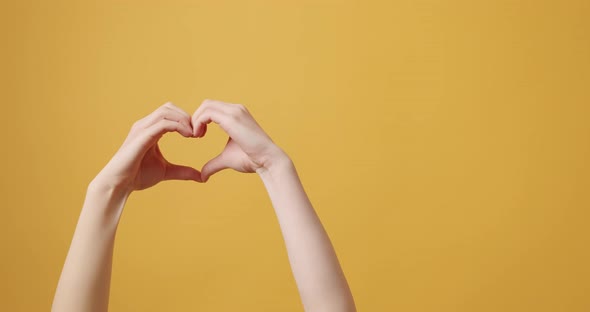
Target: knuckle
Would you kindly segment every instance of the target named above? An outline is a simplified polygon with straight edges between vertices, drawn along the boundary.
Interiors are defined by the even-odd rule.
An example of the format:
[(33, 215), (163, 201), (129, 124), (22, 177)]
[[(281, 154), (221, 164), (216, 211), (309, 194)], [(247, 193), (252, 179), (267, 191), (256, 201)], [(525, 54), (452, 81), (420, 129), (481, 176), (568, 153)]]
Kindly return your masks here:
[(163, 120), (158, 121), (157, 128), (161, 130), (157, 131), (161, 133), (163, 132), (172, 131), (174, 130), (174, 123), (169, 121), (170, 120), (161, 119)]
[(138, 120), (134, 122), (131, 127), (131, 130), (134, 130), (140, 128), (142, 124), (142, 120)]
[(232, 107), (232, 114), (230, 114), (236, 118), (236, 119), (240, 119), (244, 117), (244, 116), (248, 114), (247, 110), (245, 106), (241, 104), (234, 104)]
[(162, 107), (155, 111), (154, 114), (158, 121), (159, 120), (164, 119), (165, 116), (168, 110), (168, 107), (166, 107), (162, 106)]
[(210, 111), (210, 109), (208, 107), (204, 106), (201, 110), (199, 114), (192, 117), (194, 122), (198, 122), (202, 120), (204, 116), (208, 114)]
[(231, 114), (229, 114), (229, 118), (233, 123), (237, 122), (241, 120), (241, 114), (237, 113), (239, 112), (235, 112)]

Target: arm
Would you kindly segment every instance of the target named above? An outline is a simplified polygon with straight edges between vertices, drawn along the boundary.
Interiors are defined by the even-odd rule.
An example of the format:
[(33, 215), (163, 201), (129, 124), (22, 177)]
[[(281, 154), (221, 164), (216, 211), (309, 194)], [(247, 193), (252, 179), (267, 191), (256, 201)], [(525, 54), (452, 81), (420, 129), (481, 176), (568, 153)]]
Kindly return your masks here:
[(306, 311), (355, 311), (354, 301), (348, 285), (328, 236), (305, 193), (294, 166), (289, 159), (276, 161), (271, 167), (257, 170), (265, 185), (274, 207), (282, 232), (287, 249), (290, 263)]
[(305, 311), (356, 311), (352, 295), (331, 243), (306, 194), (291, 160), (270, 138), (261, 128), (243, 106), (215, 101), (206, 100), (197, 110), (192, 118), (194, 137), (201, 137), (205, 135), (209, 123), (214, 122), (227, 132), (230, 137), (226, 146), (220, 155), (208, 162), (202, 169), (202, 178), (205, 182), (211, 175), (223, 169), (230, 168), (242, 172), (255, 172), (259, 174), (268, 192), (278, 219), (286, 246), (291, 267)]
[(51, 311), (107, 311), (108, 305), (113, 249), (116, 231), (125, 202), (132, 191), (148, 188), (163, 180), (190, 180), (201, 181), (199, 172), (193, 168), (171, 164), (162, 155), (157, 143), (164, 133), (176, 131), (186, 137), (192, 137), (192, 129), (189, 115), (168, 102), (146, 117), (134, 124), (125, 142), (105, 167), (88, 186), (85, 200), (56, 291)]

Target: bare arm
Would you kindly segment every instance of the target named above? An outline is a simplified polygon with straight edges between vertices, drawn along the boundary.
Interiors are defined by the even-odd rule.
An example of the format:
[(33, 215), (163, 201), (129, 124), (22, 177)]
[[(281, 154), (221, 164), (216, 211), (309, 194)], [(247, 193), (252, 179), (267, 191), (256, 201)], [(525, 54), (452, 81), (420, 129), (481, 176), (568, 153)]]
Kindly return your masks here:
[[(231, 168), (243, 172), (258, 172), (266, 186), (276, 211), (286, 244), (291, 265), (305, 309), (309, 311), (355, 311), (354, 301), (328, 237), (305, 193), (292, 163), (285, 153), (272, 142), (243, 106), (206, 100), (192, 117), (192, 129), (190, 116), (171, 104), (166, 104), (143, 119), (135, 123), (123, 145), (107, 165), (89, 185), (86, 198), (54, 298), (52, 311), (107, 311), (108, 303), (113, 247), (117, 227), (125, 202), (132, 191), (148, 188), (164, 180), (174, 179), (204, 181), (220, 169)], [(201, 137), (206, 133), (207, 124), (213, 121), (217, 123), (231, 136), (222, 154), (204, 165), (202, 174), (193, 168), (171, 164), (165, 160), (160, 151), (157, 142), (164, 133), (175, 131), (186, 137)]]
[(272, 202), (282, 231), (293, 273), (296, 280), (302, 301), (307, 311), (355, 311), (354, 301), (348, 285), (328, 236), (306, 195), (292, 162), (286, 159), (276, 163), (268, 169), (261, 169), (257, 171), (263, 180)]
[(266, 134), (243, 106), (215, 101), (206, 100), (193, 115), (192, 120), (195, 137), (201, 137), (205, 135), (208, 123), (215, 122), (229, 134), (230, 138), (223, 152), (204, 166), (202, 170), (202, 178), (205, 182), (211, 175), (223, 169), (230, 168), (242, 172), (257, 172), (262, 179), (270, 197), (278, 219), (286, 246), (292, 271), (298, 287), (301, 299), (306, 311), (356, 311), (352, 295), (328, 236), (306, 194), (291, 160)]
[(114, 241), (118, 221), (128, 194), (92, 183), (88, 188), (85, 201), (59, 282), (51, 311), (107, 311), (111, 271), (111, 266)]
[(134, 124), (125, 142), (105, 167), (89, 185), (85, 200), (56, 291), (51, 311), (107, 311), (108, 305), (113, 250), (116, 231), (125, 202), (132, 191), (148, 188), (163, 180), (179, 179), (200, 181), (200, 172), (189, 167), (175, 165), (166, 161), (160, 152), (157, 142), (164, 133), (175, 131), (186, 137), (192, 136), (192, 129), (190, 125), (190, 116), (171, 104), (167, 103), (146, 117)]

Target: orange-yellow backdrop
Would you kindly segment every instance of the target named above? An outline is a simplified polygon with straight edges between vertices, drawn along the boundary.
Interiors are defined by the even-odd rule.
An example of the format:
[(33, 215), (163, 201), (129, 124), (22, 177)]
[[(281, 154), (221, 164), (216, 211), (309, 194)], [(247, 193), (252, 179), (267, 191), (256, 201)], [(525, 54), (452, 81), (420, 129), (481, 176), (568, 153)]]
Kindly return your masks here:
[[(123, 141), (131, 124), (168, 100), (192, 113), (205, 97), (246, 104), (268, 132), (294, 159), (308, 192), (333, 241), (360, 311), (590, 311), (590, 180), (590, 6), (588, 1), (406, 1), (17, 1), (2, 3), (2, 114), (2, 130), (0, 311), (48, 311), (88, 184)], [(116, 240), (110, 307), (114, 311), (302, 311), (272, 208), (258, 176), (227, 172), (214, 176), (208, 185), (169, 181), (130, 196)], [(222, 148), (226, 137), (216, 128), (203, 140), (188, 140), (172, 134), (162, 138), (162, 149), (170, 160), (199, 167)]]

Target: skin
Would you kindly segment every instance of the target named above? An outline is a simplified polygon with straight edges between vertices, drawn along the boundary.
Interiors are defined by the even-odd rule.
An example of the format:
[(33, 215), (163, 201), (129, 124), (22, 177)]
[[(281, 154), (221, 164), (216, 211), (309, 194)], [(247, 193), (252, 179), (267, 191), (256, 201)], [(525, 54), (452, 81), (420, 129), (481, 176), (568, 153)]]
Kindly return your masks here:
[[(52, 311), (108, 311), (108, 304), (113, 250), (116, 231), (126, 200), (133, 191), (146, 189), (164, 180), (190, 180), (204, 183), (215, 173), (228, 168), (245, 173), (257, 173), (264, 183), (274, 208), (286, 246), (291, 267), (305, 311), (356, 311), (352, 295), (329, 238), (305, 192), (292, 161), (285, 152), (276, 145), (257, 123), (244, 106), (209, 100), (205, 100), (192, 116), (170, 103), (165, 104), (133, 125), (126, 140), (110, 161), (88, 186), (86, 197), (54, 297)], [(157, 142), (166, 132), (177, 132), (186, 137), (202, 138), (206, 133), (207, 127), (212, 122), (217, 124), (230, 136), (222, 153), (207, 162), (200, 171), (190, 167), (171, 164), (162, 155)]]

